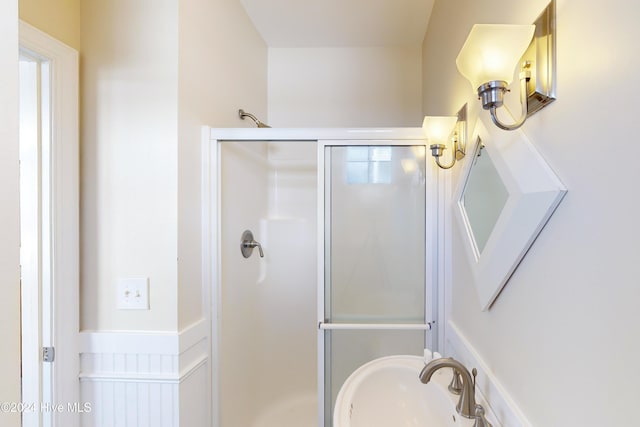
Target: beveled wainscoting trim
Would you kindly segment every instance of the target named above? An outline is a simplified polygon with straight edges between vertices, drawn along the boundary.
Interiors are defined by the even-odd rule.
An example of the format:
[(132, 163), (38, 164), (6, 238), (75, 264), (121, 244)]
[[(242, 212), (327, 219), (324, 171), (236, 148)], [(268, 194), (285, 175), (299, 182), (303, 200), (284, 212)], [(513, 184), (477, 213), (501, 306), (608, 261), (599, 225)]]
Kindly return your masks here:
[(452, 356), (463, 364), (470, 370), (475, 367), (478, 371), (477, 377), (476, 396), (478, 403), (482, 404), (485, 409), (487, 417), (494, 427), (531, 427), (531, 424), (490, 369), (453, 321), (449, 320), (447, 324), (445, 354)]
[[(178, 427), (185, 416), (195, 425), (208, 425), (209, 396), (201, 389), (210, 384), (209, 361), (209, 343), (207, 322), (203, 319), (180, 332), (111, 331), (85, 332), (80, 333), (80, 385), (81, 401), (91, 403), (91, 411), (82, 414), (82, 426), (94, 427), (123, 426), (130, 427), (147, 426)], [(201, 411), (189, 410), (187, 415), (181, 406), (181, 402), (185, 402)]]

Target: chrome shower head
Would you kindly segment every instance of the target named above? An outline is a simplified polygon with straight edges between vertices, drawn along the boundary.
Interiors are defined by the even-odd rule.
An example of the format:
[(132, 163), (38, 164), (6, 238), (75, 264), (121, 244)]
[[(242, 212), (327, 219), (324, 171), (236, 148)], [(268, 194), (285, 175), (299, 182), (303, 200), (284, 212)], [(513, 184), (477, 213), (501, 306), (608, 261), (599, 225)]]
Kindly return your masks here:
[(259, 120), (252, 114), (246, 112), (242, 109), (238, 110), (239, 117), (243, 120), (247, 117), (254, 121), (254, 122), (258, 128), (269, 128), (271, 127), (264, 123)]

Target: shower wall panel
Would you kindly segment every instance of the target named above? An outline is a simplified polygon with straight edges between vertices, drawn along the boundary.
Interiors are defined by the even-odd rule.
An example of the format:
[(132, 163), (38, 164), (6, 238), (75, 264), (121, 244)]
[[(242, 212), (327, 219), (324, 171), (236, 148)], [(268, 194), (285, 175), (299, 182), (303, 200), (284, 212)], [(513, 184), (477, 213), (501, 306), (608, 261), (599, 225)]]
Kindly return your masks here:
[(257, 343), (256, 315), (258, 311), (258, 297), (255, 288), (260, 266), (256, 250), (250, 259), (243, 258), (240, 251), (240, 236), (245, 229), (258, 231), (261, 219), (267, 215), (267, 196), (268, 166), (266, 161), (267, 143), (236, 144), (222, 142), (221, 147), (221, 258), (221, 289), (219, 307), (220, 354), (219, 379), (220, 427), (251, 426), (253, 413), (248, 409), (253, 407), (256, 397), (255, 379), (259, 377), (260, 371), (257, 361), (259, 354)]
[[(317, 423), (317, 395), (316, 252), (316, 158), (315, 143), (304, 142), (222, 143), (222, 246), (222, 310), (220, 385), (221, 427), (247, 426), (252, 427), (314, 427)], [(264, 250), (264, 258), (259, 257), (256, 250), (248, 260), (242, 257), (239, 249), (240, 235), (245, 228), (251, 229)]]

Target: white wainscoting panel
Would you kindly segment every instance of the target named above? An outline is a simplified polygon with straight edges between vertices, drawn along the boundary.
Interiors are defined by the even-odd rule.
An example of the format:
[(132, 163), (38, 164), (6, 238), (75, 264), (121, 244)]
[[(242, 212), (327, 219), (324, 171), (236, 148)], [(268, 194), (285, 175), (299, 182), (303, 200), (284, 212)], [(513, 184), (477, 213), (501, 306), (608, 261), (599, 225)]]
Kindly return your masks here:
[(486, 411), (487, 417), (494, 427), (531, 427), (530, 423), (480, 356), (454, 323), (450, 320), (447, 325), (445, 354), (452, 356), (470, 369), (474, 367), (478, 370), (477, 379), (476, 397), (479, 403), (483, 405)]
[(80, 384), (81, 402), (90, 404), (90, 410), (83, 413), (81, 419), (83, 427), (169, 427), (210, 425), (210, 397), (206, 390), (210, 390), (209, 359), (209, 344), (207, 322), (203, 319), (179, 333), (172, 332), (81, 332), (80, 337)]

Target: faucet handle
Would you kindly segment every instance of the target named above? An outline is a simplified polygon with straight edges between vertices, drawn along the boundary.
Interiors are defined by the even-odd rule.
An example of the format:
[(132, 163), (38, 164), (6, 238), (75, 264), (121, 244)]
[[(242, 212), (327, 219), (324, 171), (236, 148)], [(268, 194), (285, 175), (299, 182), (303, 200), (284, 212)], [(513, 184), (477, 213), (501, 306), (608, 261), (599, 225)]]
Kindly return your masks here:
[(485, 416), (485, 411), (481, 404), (476, 404), (475, 409), (475, 421), (473, 427), (492, 427), (492, 424), (487, 420)]
[(452, 379), (448, 387), (448, 389), (452, 394), (459, 395), (461, 394), (463, 389), (462, 382), (460, 377), (460, 373), (457, 369), (453, 368), (452, 369), (453, 374)]

